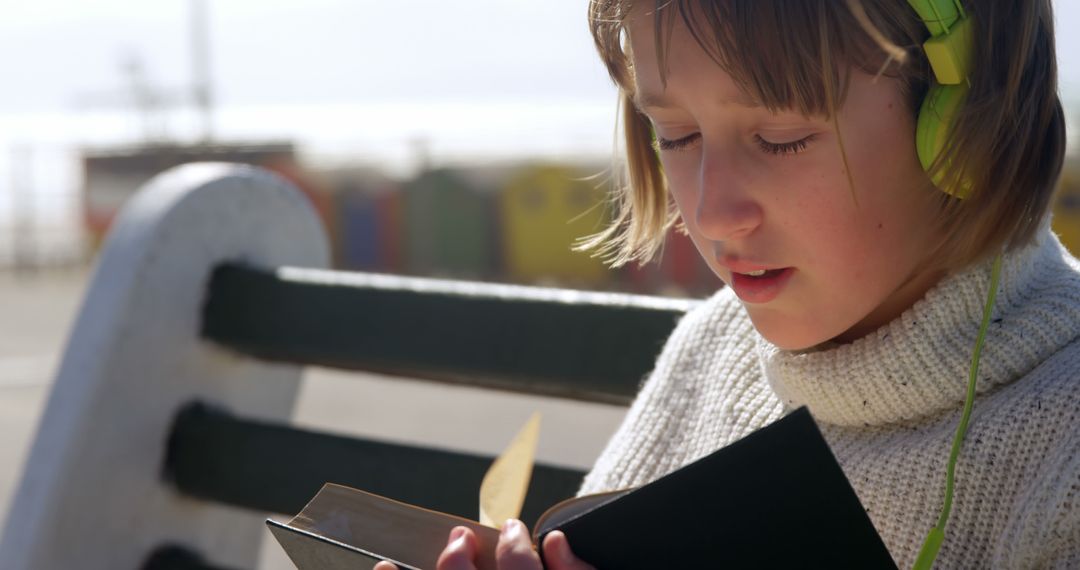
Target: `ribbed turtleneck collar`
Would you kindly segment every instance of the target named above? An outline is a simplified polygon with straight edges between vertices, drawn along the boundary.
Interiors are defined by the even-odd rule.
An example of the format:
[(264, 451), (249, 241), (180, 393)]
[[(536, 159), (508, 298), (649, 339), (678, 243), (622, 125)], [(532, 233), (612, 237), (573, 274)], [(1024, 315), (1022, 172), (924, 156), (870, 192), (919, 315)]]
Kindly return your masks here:
[[(866, 426), (908, 421), (959, 406), (964, 400), (972, 354), (989, 285), (992, 259), (945, 277), (919, 301), (893, 321), (854, 343), (803, 351), (785, 351), (758, 337), (758, 352), (764, 374), (779, 397), (789, 407), (807, 405), (818, 421), (837, 425)], [(981, 357), (977, 392), (984, 393), (1023, 376), (1063, 346), (1080, 337), (1080, 266), (1065, 253), (1057, 238), (1047, 229), (1041, 233), (1035, 245), (1006, 254), (992, 321)]]

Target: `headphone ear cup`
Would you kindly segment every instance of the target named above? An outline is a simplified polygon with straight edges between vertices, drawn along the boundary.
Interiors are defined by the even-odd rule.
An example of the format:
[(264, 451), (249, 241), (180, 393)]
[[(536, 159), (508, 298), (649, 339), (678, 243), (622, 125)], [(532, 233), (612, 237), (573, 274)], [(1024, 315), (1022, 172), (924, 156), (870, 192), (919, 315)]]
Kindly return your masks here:
[[(943, 151), (957, 114), (965, 99), (969, 89), (966, 84), (942, 85), (935, 83), (930, 89), (922, 104), (918, 117), (916, 136), (917, 153), (922, 167), (929, 173)], [(972, 188), (969, 179), (955, 180), (948, 185), (944, 175), (950, 165), (944, 164), (932, 178), (933, 183), (941, 190), (955, 197), (963, 199), (970, 195)]]

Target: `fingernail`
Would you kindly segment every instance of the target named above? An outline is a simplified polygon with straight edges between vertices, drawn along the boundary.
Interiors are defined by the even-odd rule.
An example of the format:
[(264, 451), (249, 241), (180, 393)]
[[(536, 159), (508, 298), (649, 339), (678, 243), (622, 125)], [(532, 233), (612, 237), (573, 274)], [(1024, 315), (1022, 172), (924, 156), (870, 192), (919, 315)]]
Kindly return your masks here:
[(521, 523), (515, 519), (508, 519), (503, 525), (501, 531), (502, 538), (509, 540), (515, 539), (520, 530), (519, 526)]
[(458, 526), (453, 528), (449, 536), (448, 542), (448, 546), (453, 544), (456, 541), (463, 537), (464, 533), (465, 535), (466, 528), (462, 526)]

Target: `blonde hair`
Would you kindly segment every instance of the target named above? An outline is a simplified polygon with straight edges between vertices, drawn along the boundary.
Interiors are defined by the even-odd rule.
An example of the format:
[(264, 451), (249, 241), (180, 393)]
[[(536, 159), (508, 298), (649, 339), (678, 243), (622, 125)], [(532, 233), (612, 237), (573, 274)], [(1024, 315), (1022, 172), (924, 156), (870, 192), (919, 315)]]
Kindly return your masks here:
[[(927, 223), (937, 224), (944, 238), (930, 257), (941, 268), (962, 267), (994, 252), (1030, 243), (1047, 215), (1066, 149), (1064, 115), (1058, 93), (1052, 8), (1049, 0), (1002, 2), (971, 0), (964, 5), (975, 26), (976, 43), (970, 91), (932, 173), (945, 170), (946, 180), (969, 180), (973, 195), (961, 201), (940, 192), (940, 215)], [(929, 31), (905, 0), (652, 0), (656, 15), (654, 37), (663, 80), (665, 49), (675, 17), (680, 17), (697, 43), (746, 92), (771, 111), (794, 109), (808, 116), (819, 115), (834, 119), (846, 96), (849, 67), (898, 79), (915, 115), (933, 77), (921, 46)], [(613, 222), (601, 232), (581, 240), (581, 249), (595, 249), (614, 266), (651, 259), (663, 243), (666, 232), (678, 220), (652, 140), (651, 124), (634, 106), (634, 71), (625, 36), (625, 23), (632, 7), (647, 0), (590, 0), (589, 25), (601, 59), (620, 92), (620, 115), (626, 155), (624, 179), (615, 185)]]

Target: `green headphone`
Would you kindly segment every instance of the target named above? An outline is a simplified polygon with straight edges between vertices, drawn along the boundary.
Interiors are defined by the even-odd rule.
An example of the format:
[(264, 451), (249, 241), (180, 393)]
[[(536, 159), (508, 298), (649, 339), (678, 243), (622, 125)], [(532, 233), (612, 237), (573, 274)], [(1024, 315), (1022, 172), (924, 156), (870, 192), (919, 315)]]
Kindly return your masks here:
[[(928, 28), (932, 36), (923, 45), (936, 79), (922, 103), (918, 118), (916, 137), (917, 153), (923, 168), (928, 171), (944, 148), (946, 138), (957, 111), (966, 97), (969, 87), (968, 81), (974, 49), (973, 26), (958, 0), (908, 0)], [(959, 198), (965, 198), (970, 194), (971, 186), (967, 181), (962, 180), (951, 187), (946, 187), (940, 171), (933, 181), (942, 190)]]
[[(931, 32), (931, 37), (922, 45), (936, 78), (921, 106), (917, 123), (916, 140), (917, 151), (922, 167), (928, 171), (943, 151), (946, 139), (957, 112), (967, 95), (974, 49), (974, 27), (958, 0), (907, 0)], [(928, 533), (914, 565), (915, 570), (930, 570), (944, 539), (944, 529), (951, 511), (956, 463), (973, 407), (980, 355), (990, 320), (1000, 279), (1002, 257), (1000, 253), (994, 260), (989, 290), (972, 358), (965, 403), (947, 464), (944, 500), (937, 524)], [(961, 199), (968, 197), (973, 189), (970, 181), (963, 177), (948, 184), (942, 174), (944, 168), (931, 178), (940, 190)]]

